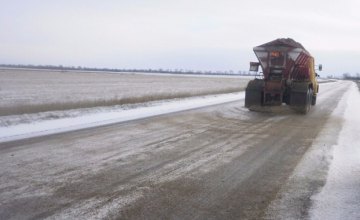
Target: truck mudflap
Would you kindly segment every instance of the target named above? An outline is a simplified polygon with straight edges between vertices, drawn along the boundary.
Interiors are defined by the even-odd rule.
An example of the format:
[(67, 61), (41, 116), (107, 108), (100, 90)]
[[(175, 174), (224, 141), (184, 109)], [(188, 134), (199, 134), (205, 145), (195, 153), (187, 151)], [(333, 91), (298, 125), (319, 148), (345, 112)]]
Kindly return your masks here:
[(263, 94), (264, 84), (264, 80), (260, 79), (254, 79), (249, 82), (246, 88), (245, 95), (245, 107), (251, 110), (258, 108), (262, 106)]
[(282, 81), (276, 80), (269, 80), (265, 82), (264, 90), (263, 105), (267, 105), (271, 106), (282, 105), (283, 101), (283, 90)]

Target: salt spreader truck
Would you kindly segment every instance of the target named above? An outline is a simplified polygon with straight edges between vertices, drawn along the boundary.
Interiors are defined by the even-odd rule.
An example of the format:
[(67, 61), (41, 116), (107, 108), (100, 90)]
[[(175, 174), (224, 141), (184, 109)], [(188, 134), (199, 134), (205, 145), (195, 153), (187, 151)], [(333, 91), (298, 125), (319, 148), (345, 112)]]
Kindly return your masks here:
[[(260, 79), (257, 78), (249, 82), (246, 88), (245, 101), (245, 108), (256, 111), (266, 106), (276, 106), (285, 103), (298, 112), (305, 114), (310, 110), (311, 105), (315, 105), (319, 87), (316, 77), (318, 76), (315, 70), (314, 58), (310, 54), (301, 44), (289, 38), (281, 38), (253, 48), (254, 52), (257, 57), (259, 62), (250, 62), (250, 71), (258, 71), (260, 65), (263, 71), (263, 77)], [(317, 70), (322, 71), (322, 66), (320, 63)]]

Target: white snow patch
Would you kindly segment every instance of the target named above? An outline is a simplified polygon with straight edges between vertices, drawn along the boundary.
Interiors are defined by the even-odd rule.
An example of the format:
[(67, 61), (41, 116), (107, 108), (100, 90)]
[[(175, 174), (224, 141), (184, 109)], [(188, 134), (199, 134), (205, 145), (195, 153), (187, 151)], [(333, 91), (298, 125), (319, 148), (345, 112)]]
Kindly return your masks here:
[(360, 213), (359, 211), (360, 203), (360, 141), (359, 137), (360, 131), (360, 117), (359, 113), (360, 105), (360, 95), (357, 87), (354, 82), (351, 86), (346, 103), (347, 106), (344, 113), (344, 123), (338, 139), (338, 144), (334, 147), (333, 156), (333, 160), (330, 166), (327, 181), (321, 192), (313, 197), (314, 205), (310, 213), (310, 217), (313, 219), (360, 219)]
[(47, 120), (24, 124), (18, 124), (11, 126), (4, 126), (0, 127), (0, 142), (3, 142), (27, 138), (52, 134), (70, 131), (99, 126), (134, 120), (154, 116), (187, 110), (234, 101), (244, 99), (245, 92), (238, 92), (240, 93), (235, 93), (216, 95), (205, 96), (174, 100), (175, 101), (160, 102), (155, 105), (136, 108), (134, 109), (120, 109), (116, 111), (108, 112), (102, 112), (87, 114), (75, 117)]

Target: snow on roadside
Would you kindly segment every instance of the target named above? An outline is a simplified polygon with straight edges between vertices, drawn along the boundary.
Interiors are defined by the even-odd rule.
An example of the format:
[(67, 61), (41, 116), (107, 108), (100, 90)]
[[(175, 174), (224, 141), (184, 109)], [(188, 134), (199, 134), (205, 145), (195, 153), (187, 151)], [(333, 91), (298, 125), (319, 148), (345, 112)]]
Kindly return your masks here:
[(312, 145), (307, 151), (287, 181), (282, 187), (276, 197), (269, 206), (266, 213), (266, 219), (309, 219), (314, 201), (314, 195), (318, 194), (326, 183), (330, 164), (334, 156), (333, 151), (335, 147), (339, 142), (339, 136), (342, 130), (345, 120), (344, 114), (346, 109), (354, 107), (348, 105), (348, 100), (351, 99), (350, 94), (354, 92), (358, 92), (356, 87), (352, 82), (346, 81), (342, 81), (340, 86), (335, 86), (331, 83), (325, 83), (320, 86), (320, 91), (329, 90), (333, 92), (320, 93), (319, 102), (317, 108), (321, 107), (322, 100), (327, 100), (338, 94), (344, 87), (349, 88), (341, 97), (336, 97), (339, 101), (336, 107), (332, 112), (324, 126), (324, 128), (313, 141)]
[(320, 83), (326, 83), (339, 81), (337, 79), (333, 79), (321, 78), (317, 78), (317, 82)]
[(103, 111), (90, 113), (73, 117), (69, 117), (49, 120), (35, 121), (31, 123), (25, 123), (8, 126), (0, 126), (0, 142), (4, 142), (52, 134), (76, 130), (93, 127), (111, 124), (133, 120), (175, 112), (192, 109), (213, 105), (244, 99), (245, 93), (240, 91), (239, 93), (235, 93), (197, 97), (181, 99), (171, 101), (157, 102), (153, 105), (140, 107), (132, 109), (115, 109), (110, 112), (105, 112)]
[(360, 131), (360, 117), (359, 113), (360, 105), (360, 95), (357, 86), (353, 83), (349, 92), (346, 104), (347, 106), (343, 115), (344, 123), (338, 139), (338, 144), (334, 146), (333, 156), (333, 160), (330, 166), (327, 180), (325, 185), (319, 194), (315, 195), (312, 199), (314, 203), (312, 210), (310, 212), (310, 217), (313, 219), (360, 219), (360, 213), (359, 211), (360, 203), (360, 141), (359, 137)]
[[(266, 219), (306, 219), (309, 206), (312, 203), (310, 197), (318, 192), (325, 183), (326, 178), (329, 165), (331, 161), (333, 145), (337, 143), (337, 136), (341, 130), (341, 128), (343, 121), (343, 115), (346, 107), (346, 103), (349, 92), (346, 92), (341, 98), (336, 108), (332, 111), (330, 116), (323, 129), (316, 138), (299, 163), (286, 183), (284, 184), (274, 200), (270, 204), (266, 212)], [(334, 94), (337, 94), (337, 89), (343, 88), (343, 86), (335, 86), (331, 83), (325, 83), (320, 86), (320, 91), (329, 90), (333, 92), (319, 93), (320, 97), (318, 103), (317, 108), (321, 108), (322, 100), (326, 100), (331, 99)], [(344, 86), (348, 87), (352, 83), (349, 83)]]

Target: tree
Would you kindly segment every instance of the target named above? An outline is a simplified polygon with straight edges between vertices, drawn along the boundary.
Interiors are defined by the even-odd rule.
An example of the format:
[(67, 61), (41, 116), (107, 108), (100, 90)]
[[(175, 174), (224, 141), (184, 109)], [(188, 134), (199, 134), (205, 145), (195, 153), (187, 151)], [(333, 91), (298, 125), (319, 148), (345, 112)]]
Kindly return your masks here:
[(343, 73), (343, 78), (345, 79), (349, 79), (350, 78), (350, 74), (348, 73)]

